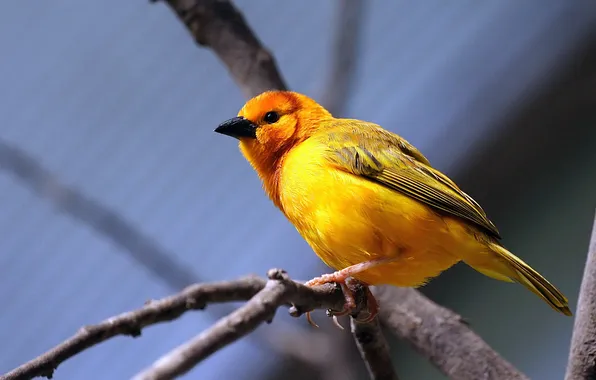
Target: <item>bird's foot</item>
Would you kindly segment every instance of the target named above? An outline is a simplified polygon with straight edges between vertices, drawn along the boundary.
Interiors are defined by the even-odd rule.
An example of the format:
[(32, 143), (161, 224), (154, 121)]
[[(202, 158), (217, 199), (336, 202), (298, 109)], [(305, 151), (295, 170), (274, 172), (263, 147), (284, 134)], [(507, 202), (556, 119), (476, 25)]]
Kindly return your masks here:
[[(337, 317), (349, 314), (356, 306), (354, 292), (346, 285), (346, 281), (350, 274), (348, 270), (351, 266), (342, 270), (329, 274), (323, 274), (323, 275), (312, 279), (304, 284), (311, 287), (328, 283), (336, 283), (340, 285), (345, 298), (345, 303), (342, 311), (337, 312), (332, 310), (328, 310), (328, 315), (333, 317), (334, 324), (343, 330), (343, 327), (338, 323)], [(318, 325), (312, 320), (310, 312), (306, 312), (306, 316), (307, 320), (311, 326), (318, 327)]]
[[(338, 321), (338, 317), (350, 314), (357, 308), (356, 299), (356, 291), (346, 283), (349, 281), (358, 281), (348, 276), (351, 274), (350, 268), (335, 272), (331, 274), (325, 274), (306, 282), (305, 286), (313, 286), (322, 285), (328, 283), (336, 283), (340, 285), (345, 298), (345, 302), (342, 311), (331, 310), (327, 310), (327, 315), (332, 317), (334, 324), (341, 329), (344, 329)], [(357, 282), (364, 287), (366, 292), (367, 309), (368, 315), (363, 318), (359, 316), (355, 320), (362, 323), (368, 323), (372, 321), (378, 313), (379, 308), (376, 300), (369, 288), (364, 283)], [(312, 319), (310, 312), (306, 312), (307, 321), (314, 327), (319, 327)]]
[[(337, 316), (349, 314), (356, 308), (355, 296), (355, 292), (346, 285), (346, 281), (351, 277), (357, 274), (378, 266), (392, 262), (397, 258), (393, 257), (383, 257), (359, 263), (345, 268), (330, 274), (325, 274), (308, 281), (305, 285), (310, 287), (318, 285), (322, 285), (328, 283), (337, 283), (341, 285), (346, 301), (343, 310), (338, 312), (331, 310), (327, 314), (333, 316), (334, 323), (343, 329), (337, 321)], [(366, 288), (367, 306), (369, 316), (363, 319), (356, 319), (357, 322), (367, 323), (372, 321), (378, 313), (379, 308), (376, 299), (367, 286), (363, 284)], [(310, 312), (306, 312), (307, 320), (313, 327), (319, 327), (311, 319)]]
[[(366, 294), (366, 309), (363, 313), (359, 313), (354, 319), (356, 322), (363, 323), (371, 323), (379, 313), (379, 304), (367, 285), (359, 282), (359, 285), (363, 287)], [(346, 302), (343, 310), (339, 312), (332, 310), (327, 310), (327, 315), (332, 317), (335, 325), (342, 329), (344, 328), (338, 323), (337, 317), (351, 314), (357, 306), (355, 299), (355, 292), (352, 287), (348, 286), (345, 282), (342, 285), (342, 290), (346, 298)], [(350, 278), (345, 281), (351, 281), (349, 280), (358, 281)]]
[[(342, 310), (338, 311), (327, 309), (327, 315), (332, 317), (334, 324), (341, 329), (344, 329), (338, 321), (337, 317), (347, 315), (351, 313), (356, 308), (355, 293), (346, 283), (346, 279), (342, 279), (334, 278), (330, 280), (325, 280), (332, 275), (324, 275), (308, 281), (305, 285), (308, 286), (313, 286), (322, 285), (328, 283), (336, 283), (340, 285), (345, 298), (345, 302)], [(311, 312), (306, 312), (306, 318), (310, 325), (314, 327), (319, 327), (312, 319)]]

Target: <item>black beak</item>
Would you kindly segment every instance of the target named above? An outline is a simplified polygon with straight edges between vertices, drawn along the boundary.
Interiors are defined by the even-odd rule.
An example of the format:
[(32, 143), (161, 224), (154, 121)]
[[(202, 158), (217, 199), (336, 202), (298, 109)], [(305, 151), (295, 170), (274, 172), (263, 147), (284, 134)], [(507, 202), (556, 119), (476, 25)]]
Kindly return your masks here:
[(242, 117), (235, 117), (220, 124), (214, 131), (219, 133), (239, 139), (242, 138), (256, 138), (256, 132), (257, 126), (249, 120)]

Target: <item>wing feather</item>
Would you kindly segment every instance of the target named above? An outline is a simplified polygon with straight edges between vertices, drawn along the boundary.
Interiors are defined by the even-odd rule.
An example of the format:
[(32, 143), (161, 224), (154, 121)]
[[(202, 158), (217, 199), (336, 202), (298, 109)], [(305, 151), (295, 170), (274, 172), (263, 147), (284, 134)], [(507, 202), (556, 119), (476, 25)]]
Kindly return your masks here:
[(495, 225), (490, 221), (481, 206), (462, 190), (451, 180), (445, 175), (431, 167), (427, 159), (414, 147), (398, 136), (380, 128), (374, 124), (360, 122), (351, 124), (349, 128), (336, 128), (327, 134), (329, 150), (329, 158), (331, 162), (343, 170), (353, 174), (361, 176), (420, 201), (440, 212), (466, 220), (496, 238), (500, 238), (499, 232)]

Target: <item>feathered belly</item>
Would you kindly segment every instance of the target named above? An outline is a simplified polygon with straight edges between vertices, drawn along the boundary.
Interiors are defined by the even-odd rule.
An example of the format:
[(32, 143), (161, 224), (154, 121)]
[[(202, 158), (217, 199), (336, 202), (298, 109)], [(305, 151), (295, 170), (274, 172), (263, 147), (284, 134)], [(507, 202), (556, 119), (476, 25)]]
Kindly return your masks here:
[(396, 261), (363, 272), (355, 277), (371, 285), (388, 284), (399, 286), (418, 286), (458, 262), (464, 252), (477, 248), (478, 243), (459, 220), (442, 216), (427, 206), (406, 196), (364, 179), (341, 172), (330, 173), (326, 172), (317, 176), (318, 181), (293, 187), (294, 191), (283, 198), (286, 214), (319, 257), (329, 266), (337, 270), (378, 257), (393, 257)]

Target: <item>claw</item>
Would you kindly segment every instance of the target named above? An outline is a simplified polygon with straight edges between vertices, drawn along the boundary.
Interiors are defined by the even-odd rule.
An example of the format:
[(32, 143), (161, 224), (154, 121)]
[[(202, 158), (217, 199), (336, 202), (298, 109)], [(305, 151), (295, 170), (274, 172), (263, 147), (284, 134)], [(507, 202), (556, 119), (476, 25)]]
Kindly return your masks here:
[(365, 318), (355, 318), (355, 321), (361, 323), (366, 324), (372, 322), (376, 317), (378, 313), (372, 313), (372, 312)]
[(332, 318), (334, 325), (338, 327), (339, 329), (344, 330), (344, 327), (340, 324), (338, 320), (337, 315), (333, 315)]
[(308, 322), (312, 327), (319, 328), (319, 326), (312, 320), (311, 316), (311, 312), (306, 312), (306, 318)]

